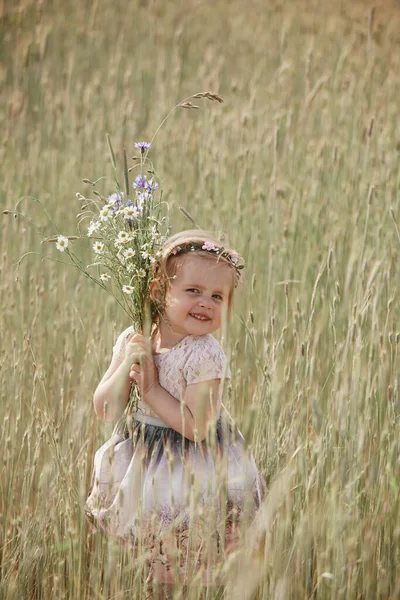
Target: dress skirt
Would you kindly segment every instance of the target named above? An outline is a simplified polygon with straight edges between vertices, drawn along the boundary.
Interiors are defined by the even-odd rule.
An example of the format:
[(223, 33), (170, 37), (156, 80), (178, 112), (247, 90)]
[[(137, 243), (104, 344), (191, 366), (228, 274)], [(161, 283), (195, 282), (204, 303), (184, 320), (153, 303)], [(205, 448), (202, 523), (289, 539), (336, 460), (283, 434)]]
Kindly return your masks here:
[[(110, 535), (128, 543), (137, 544), (139, 540), (147, 539), (146, 548), (153, 548), (153, 561), (160, 551), (166, 558), (175, 548), (182, 570), (190, 559), (198, 564), (214, 563), (238, 543), (242, 529), (246, 529), (252, 520), (265, 492), (265, 484), (240, 432), (220, 416), (208, 431), (206, 440), (197, 443), (184, 437), (158, 419), (135, 412), (130, 430), (115, 430), (111, 438), (96, 452), (91, 488), (86, 507), (93, 520)], [(170, 581), (169, 576), (165, 577), (159, 580)]]

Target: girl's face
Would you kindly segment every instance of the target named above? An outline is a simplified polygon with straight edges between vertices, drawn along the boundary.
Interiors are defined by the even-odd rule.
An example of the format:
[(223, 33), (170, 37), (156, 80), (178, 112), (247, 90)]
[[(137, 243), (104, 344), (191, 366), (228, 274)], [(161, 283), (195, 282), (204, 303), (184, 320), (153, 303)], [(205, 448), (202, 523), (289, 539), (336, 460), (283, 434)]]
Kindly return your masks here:
[(223, 262), (188, 254), (184, 258), (183, 263), (168, 287), (164, 316), (165, 322), (180, 339), (188, 335), (203, 335), (214, 332), (219, 329), (228, 310), (229, 304), (229, 299), (234, 281), (234, 277), (231, 267)]

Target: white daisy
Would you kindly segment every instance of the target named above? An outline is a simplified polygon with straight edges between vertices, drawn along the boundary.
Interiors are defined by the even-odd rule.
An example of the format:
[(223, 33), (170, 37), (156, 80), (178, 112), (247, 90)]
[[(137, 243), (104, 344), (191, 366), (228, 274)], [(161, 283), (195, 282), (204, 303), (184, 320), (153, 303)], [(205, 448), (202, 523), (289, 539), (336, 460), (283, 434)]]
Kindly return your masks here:
[(131, 273), (135, 271), (135, 265), (131, 263), (128, 263), (126, 266), (126, 270)]
[(100, 279), (104, 282), (106, 282), (110, 280), (111, 279), (111, 275), (107, 273), (104, 273), (100, 275)]
[(114, 243), (114, 246), (117, 248), (122, 248), (122, 247), (124, 243), (124, 242), (117, 238)]
[(139, 214), (139, 212), (136, 206), (125, 206), (122, 211), (125, 219), (130, 220), (137, 218)]
[(123, 243), (129, 241), (130, 237), (129, 233), (125, 231), (120, 231), (118, 234), (118, 240)]
[(57, 239), (56, 248), (63, 253), (68, 246), (69, 242), (68, 238), (62, 235), (59, 235)]
[(96, 241), (93, 245), (93, 249), (95, 253), (99, 254), (103, 253), (104, 249), (104, 243), (102, 242)]
[(129, 248), (123, 252), (124, 257), (127, 259), (131, 258), (135, 255), (135, 251), (131, 248)]
[(122, 290), (125, 293), (129, 295), (131, 295), (133, 293), (134, 289), (132, 286), (128, 285), (123, 285)]
[(146, 275), (146, 271), (144, 269), (140, 268), (137, 273), (139, 277), (144, 278)]
[(87, 233), (88, 237), (92, 237), (90, 236), (100, 228), (100, 222), (98, 221), (91, 221), (88, 228)]
[(143, 251), (141, 254), (143, 259), (145, 260), (149, 257), (149, 253), (147, 251)]
[(105, 221), (109, 219), (112, 215), (112, 209), (108, 204), (101, 209), (99, 214), (100, 220), (104, 222)]

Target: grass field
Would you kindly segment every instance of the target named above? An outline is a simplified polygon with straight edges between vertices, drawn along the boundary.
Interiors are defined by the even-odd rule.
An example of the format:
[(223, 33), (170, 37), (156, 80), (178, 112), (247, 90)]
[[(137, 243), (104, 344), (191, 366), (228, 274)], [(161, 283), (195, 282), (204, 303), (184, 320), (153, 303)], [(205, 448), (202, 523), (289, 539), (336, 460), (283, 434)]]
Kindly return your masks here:
[[(177, 229), (190, 226), (178, 209), (183, 205), (203, 228), (225, 231), (246, 260), (246, 282), (240, 292), (226, 344), (233, 374), (227, 404), (249, 441), (271, 491), (257, 521), (257, 534), (226, 567), (226, 587), (174, 589), (174, 598), (285, 599), (395, 599), (400, 597), (400, 489), (399, 386), (400, 312), (399, 308), (400, 192), (400, 7), (393, 1), (374, 6), (368, 2), (196, 0), (152, 1), (3, 0), (0, 4), (1, 209), (12, 209), (21, 196), (20, 210), (51, 235), (43, 214), (29, 196), (44, 202), (64, 234), (74, 235), (80, 205), (74, 193), (87, 191), (81, 178), (94, 179), (111, 173), (105, 134), (110, 132), (118, 157), (136, 141), (149, 139), (172, 106), (193, 93), (211, 90), (224, 97), (224, 105), (202, 102), (200, 110), (177, 110), (157, 135), (152, 154)], [(113, 340), (129, 324), (112, 300), (73, 270), (31, 254), (16, 271), (15, 261), (28, 250), (56, 257), (56, 249), (41, 246), (41, 238), (25, 219), (1, 214), (0, 329), (1, 551), (0, 599), (145, 599), (142, 572), (121, 547), (89, 531), (82, 509), (89, 485), (94, 451), (104, 442), (112, 427), (97, 420), (92, 407), (92, 394), (110, 359)]]

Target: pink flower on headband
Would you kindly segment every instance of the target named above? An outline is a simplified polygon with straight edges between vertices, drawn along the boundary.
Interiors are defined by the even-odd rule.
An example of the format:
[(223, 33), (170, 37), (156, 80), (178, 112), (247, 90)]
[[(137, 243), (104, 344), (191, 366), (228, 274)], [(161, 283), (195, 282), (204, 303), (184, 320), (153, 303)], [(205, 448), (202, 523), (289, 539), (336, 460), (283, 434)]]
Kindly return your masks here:
[(181, 251), (181, 247), (180, 246), (176, 246), (178, 247), (173, 248), (170, 253), (170, 254), (175, 255), (179, 252)]
[(217, 249), (214, 243), (210, 242), (205, 242), (203, 246), (202, 247), (203, 250), (210, 251), (216, 251)]
[(236, 264), (237, 264), (239, 257), (238, 253), (234, 251), (230, 253), (230, 257), (233, 263)]

